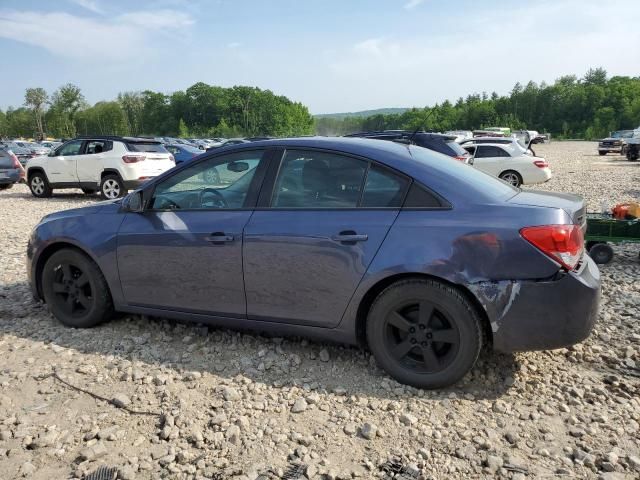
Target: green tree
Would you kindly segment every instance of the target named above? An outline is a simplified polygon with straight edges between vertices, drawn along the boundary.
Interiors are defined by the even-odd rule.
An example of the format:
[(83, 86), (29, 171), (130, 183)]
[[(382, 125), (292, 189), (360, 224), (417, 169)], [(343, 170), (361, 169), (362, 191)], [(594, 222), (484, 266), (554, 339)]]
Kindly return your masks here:
[(48, 101), (48, 96), (44, 88), (27, 88), (25, 94), (25, 105), (32, 110), (35, 122), (35, 126), (37, 133), (36, 137), (41, 140), (45, 137), (43, 121), (45, 107)]

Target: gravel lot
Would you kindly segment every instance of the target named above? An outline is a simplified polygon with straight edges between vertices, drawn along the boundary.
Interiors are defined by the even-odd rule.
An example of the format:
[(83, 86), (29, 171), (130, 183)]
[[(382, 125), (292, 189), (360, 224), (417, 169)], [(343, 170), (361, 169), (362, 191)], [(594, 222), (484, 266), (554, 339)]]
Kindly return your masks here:
[[(80, 478), (102, 465), (118, 467), (120, 478), (292, 478), (380, 478), (531, 478), (640, 478), (640, 246), (616, 247), (614, 262), (602, 268), (603, 300), (599, 321), (589, 341), (570, 349), (505, 356), (483, 355), (476, 368), (457, 387), (432, 393), (404, 387), (385, 376), (366, 351), (290, 338), (273, 338), (154, 319), (123, 318), (92, 330), (65, 329), (32, 299), (26, 282), (24, 256), (29, 233), (41, 216), (53, 211), (85, 205), (97, 200), (75, 193), (56, 194), (51, 200), (35, 200), (22, 184), (0, 194), (0, 403), (0, 478)], [(547, 158), (556, 176), (540, 188), (583, 194), (592, 208), (639, 198), (640, 163), (632, 164), (617, 156), (598, 157), (594, 142), (559, 142), (535, 147), (537, 153)], [(61, 380), (107, 399), (110, 403), (65, 385)]]

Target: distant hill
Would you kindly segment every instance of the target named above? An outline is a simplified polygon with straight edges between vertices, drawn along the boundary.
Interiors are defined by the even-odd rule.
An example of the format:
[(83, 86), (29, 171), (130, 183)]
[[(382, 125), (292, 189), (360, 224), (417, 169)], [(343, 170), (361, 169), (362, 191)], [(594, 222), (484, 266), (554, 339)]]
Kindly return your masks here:
[(347, 117), (367, 117), (380, 114), (384, 115), (393, 114), (401, 114), (405, 112), (409, 108), (379, 108), (381, 109), (368, 110), (352, 112), (321, 114), (314, 115), (314, 117), (319, 118), (330, 118), (341, 119)]

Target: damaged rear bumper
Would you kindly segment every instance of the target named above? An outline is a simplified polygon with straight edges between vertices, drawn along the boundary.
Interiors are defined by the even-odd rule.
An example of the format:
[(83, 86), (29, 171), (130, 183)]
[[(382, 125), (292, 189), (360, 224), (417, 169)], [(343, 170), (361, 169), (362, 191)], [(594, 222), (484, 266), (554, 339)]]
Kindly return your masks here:
[(533, 281), (526, 280), (517, 281), (481, 282), (468, 286), (485, 308), (491, 325), (494, 350), (504, 352), (542, 350), (566, 347), (578, 343), (588, 337), (594, 326), (598, 313), (600, 297), (600, 275), (597, 267), (590, 257), (585, 256), (582, 266), (577, 272), (568, 272), (553, 280)]

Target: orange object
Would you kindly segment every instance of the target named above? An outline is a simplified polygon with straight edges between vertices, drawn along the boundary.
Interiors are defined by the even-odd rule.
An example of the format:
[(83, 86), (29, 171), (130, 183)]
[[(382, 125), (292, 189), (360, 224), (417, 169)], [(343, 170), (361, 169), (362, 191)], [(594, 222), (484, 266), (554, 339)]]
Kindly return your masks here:
[(612, 209), (613, 217), (620, 220), (640, 218), (640, 204), (635, 202), (630, 202), (632, 203), (618, 204)]

